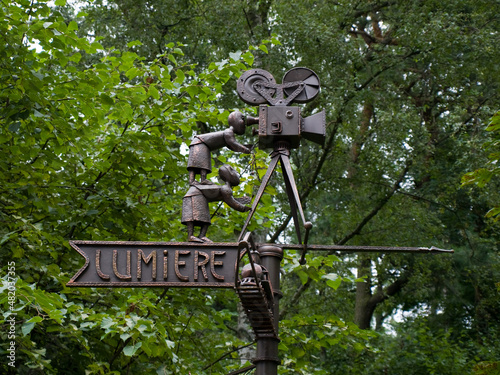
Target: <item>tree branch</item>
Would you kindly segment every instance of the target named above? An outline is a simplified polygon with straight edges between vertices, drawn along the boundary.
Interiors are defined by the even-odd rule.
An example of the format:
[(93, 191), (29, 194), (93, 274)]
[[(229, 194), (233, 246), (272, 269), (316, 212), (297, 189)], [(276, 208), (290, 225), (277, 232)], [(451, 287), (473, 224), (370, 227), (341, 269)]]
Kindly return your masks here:
[(220, 357), (202, 369), (204, 371), (210, 368), (219, 362), (233, 353), (250, 346), (256, 344), (253, 342), (242, 346), (236, 347), (232, 350), (224, 354)]
[(396, 192), (400, 187), (401, 182), (403, 181), (408, 171), (411, 164), (411, 160), (408, 160), (406, 165), (403, 171), (400, 175), (398, 179), (394, 184), (390, 192), (382, 199), (379, 202), (361, 221), (354, 230), (337, 243), (339, 246), (344, 244), (355, 236), (359, 234), (365, 225), (379, 212)]
[(280, 320), (284, 318), (288, 312), (289, 307), (291, 306), (295, 306), (303, 293), (308, 289), (311, 284), (313, 280), (308, 276), (306, 283), (305, 283), (299, 287), (292, 297), (291, 302), (280, 311), (279, 318)]
[(374, 294), (370, 298), (368, 304), (374, 307), (385, 300), (389, 297), (394, 295), (398, 293), (409, 281), (409, 276), (407, 272), (405, 274), (383, 289), (379, 290)]

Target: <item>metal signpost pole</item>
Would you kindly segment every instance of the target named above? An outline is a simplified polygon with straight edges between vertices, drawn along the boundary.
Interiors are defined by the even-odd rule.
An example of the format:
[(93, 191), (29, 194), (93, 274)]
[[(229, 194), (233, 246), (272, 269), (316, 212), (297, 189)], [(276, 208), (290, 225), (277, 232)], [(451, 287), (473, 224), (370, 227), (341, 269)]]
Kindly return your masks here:
[[(283, 257), (283, 250), (279, 247), (271, 245), (263, 245), (258, 248), (262, 267), (267, 268), (269, 280), (272, 286), (274, 302), (274, 307), (273, 312), (275, 329), (278, 333), (279, 325), (279, 301), (282, 296), (280, 289), (280, 263)], [(257, 352), (254, 361), (256, 365), (256, 375), (277, 375), (278, 366), (281, 362), (279, 358), (278, 351), (279, 339), (272, 337), (264, 337), (262, 338), (257, 338)]]

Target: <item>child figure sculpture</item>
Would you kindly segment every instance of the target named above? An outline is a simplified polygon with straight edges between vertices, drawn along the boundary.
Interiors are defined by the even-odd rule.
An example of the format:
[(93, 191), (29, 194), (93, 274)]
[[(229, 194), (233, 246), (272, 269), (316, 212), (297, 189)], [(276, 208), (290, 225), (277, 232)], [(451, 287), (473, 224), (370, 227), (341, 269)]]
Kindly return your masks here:
[(189, 172), (189, 183), (194, 184), (196, 174), (200, 174), (200, 182), (204, 184), (210, 184), (206, 177), (212, 170), (211, 151), (219, 149), (226, 146), (233, 151), (237, 152), (250, 153), (250, 149), (236, 141), (235, 134), (242, 135), (245, 133), (245, 117), (237, 111), (230, 114), (228, 119), (229, 127), (223, 131), (195, 135), (189, 147), (189, 155), (187, 168)]
[[(208, 202), (223, 201), (232, 208), (242, 212), (249, 211), (250, 207), (244, 205), (251, 201), (250, 197), (234, 198), (233, 196), (232, 187), (239, 185), (240, 179), (237, 172), (230, 165), (222, 165), (219, 170), (219, 176), (225, 182), (224, 186), (211, 183), (207, 184), (194, 182), (189, 189), (183, 199), (182, 216), (181, 222), (187, 226), (188, 238), (188, 242), (204, 242), (211, 243), (212, 241), (206, 237), (207, 230), (211, 223)], [(200, 226), (200, 233), (198, 237), (194, 236), (194, 226)]]

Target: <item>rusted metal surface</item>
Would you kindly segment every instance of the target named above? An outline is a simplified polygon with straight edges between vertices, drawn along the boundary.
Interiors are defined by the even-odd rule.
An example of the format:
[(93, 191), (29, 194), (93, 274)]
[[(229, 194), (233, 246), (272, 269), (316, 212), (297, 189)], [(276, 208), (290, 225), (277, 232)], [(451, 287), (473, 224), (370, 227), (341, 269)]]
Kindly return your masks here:
[(295, 106), (286, 106), (272, 107), (261, 105), (259, 108), (259, 147), (262, 149), (269, 148), (273, 148), (278, 141), (286, 141), (289, 143), (289, 147), (295, 149), (299, 147), (302, 133), (301, 130), (301, 123), (300, 108)]
[(262, 287), (258, 287), (255, 283), (252, 284), (248, 283), (243, 285), (238, 286), (236, 290), (254, 333), (257, 340), (266, 337), (277, 338), (278, 336), (274, 326), (274, 316), (272, 311), (268, 306), (269, 301), (266, 297), (265, 291)]
[(193, 138), (189, 147), (189, 153), (187, 167), (189, 174), (189, 183), (192, 184), (195, 182), (196, 175), (200, 175), (200, 183), (204, 183), (206, 179), (207, 174), (211, 172), (212, 168), (211, 152), (222, 148), (226, 147), (236, 152), (250, 153), (250, 148), (239, 143), (236, 139), (235, 135), (243, 135), (245, 132), (245, 120), (243, 116), (240, 112), (236, 111), (231, 114), (228, 119), (228, 128), (222, 131), (215, 132), (196, 135)]
[[(283, 249), (270, 244), (259, 246), (258, 251), (260, 257), (262, 267), (268, 271), (268, 281), (272, 288), (272, 294), (271, 298), (273, 299), (272, 310), (274, 318), (274, 324), (277, 335), (279, 332), (279, 301), (282, 296), (280, 289), (280, 264), (283, 257)], [(277, 374), (277, 369), (281, 362), (279, 356), (279, 337), (264, 337), (257, 341), (257, 350), (256, 357), (252, 360), (256, 365), (256, 375), (270, 375)]]
[[(392, 246), (360, 246), (354, 245), (350, 246), (346, 245), (307, 245), (307, 250), (320, 251), (328, 251), (351, 252), (381, 252), (414, 253), (454, 253), (454, 249), (443, 249), (432, 246), (433, 247), (414, 247), (404, 246), (400, 247)], [(297, 244), (272, 244), (283, 249), (294, 250), (303, 250), (304, 246)], [(257, 244), (258, 247), (263, 244)]]
[[(222, 201), (232, 208), (241, 212), (249, 211), (250, 207), (244, 205), (252, 200), (248, 197), (234, 198), (232, 188), (240, 184), (240, 179), (238, 173), (230, 165), (222, 165), (219, 169), (219, 176), (224, 181), (223, 185), (214, 184), (210, 181), (206, 180), (201, 183), (193, 181), (183, 199), (181, 222), (187, 226), (187, 241), (201, 243), (211, 243), (212, 241), (206, 236), (208, 229), (211, 224), (211, 217), (209, 209), (209, 202), (213, 202)], [(195, 227), (200, 227), (199, 235), (195, 237), (194, 232)]]
[[(254, 333), (257, 340), (264, 338), (271, 338), (278, 339), (276, 320), (274, 314), (274, 295), (268, 271), (265, 267), (255, 262), (257, 258), (253, 256), (255, 249), (250, 247), (253, 242), (247, 235), (244, 240), (239, 243), (242, 253), (248, 255), (249, 262), (242, 270), (235, 284), (235, 288)], [(258, 259), (260, 260), (260, 251)]]
[[(285, 73), (283, 78), (284, 92), (288, 99), (298, 103), (305, 103), (315, 98), (320, 89), (320, 81), (315, 72), (310, 69), (302, 67), (294, 68)], [(299, 92), (296, 88), (300, 88)]]
[[(315, 98), (319, 92), (320, 86), (319, 78), (312, 70), (305, 68), (295, 68), (285, 73), (282, 84), (277, 84), (270, 73), (261, 69), (253, 69), (246, 72), (240, 77), (237, 83), (237, 91), (241, 99), (245, 102), (252, 105), (259, 105), (259, 123), (258, 131), (260, 148), (274, 148), (277, 141), (286, 141), (292, 149), (298, 148), (302, 137), (319, 144), (324, 142), (326, 130), (325, 112), (322, 111), (306, 118), (302, 118), (299, 107), (288, 105), (295, 102), (300, 103), (305, 103)], [(246, 121), (246, 126), (251, 125), (255, 121)], [(271, 106), (265, 105), (267, 102)]]
[(307, 68), (298, 67), (286, 72), (284, 76), (281, 84), (277, 84), (273, 76), (268, 72), (262, 69), (252, 69), (245, 72), (239, 79), (237, 83), (237, 91), (241, 99), (246, 103), (252, 105), (258, 105), (268, 103), (273, 106), (286, 106), (294, 102), (300, 103), (304, 103), (314, 99), (319, 92), (320, 86), (320, 81), (315, 72)]
[(84, 287), (189, 287), (234, 288), (236, 270), (239, 257), (239, 248), (237, 243), (218, 243), (202, 244), (194, 243), (103, 241), (70, 241), (70, 245), (85, 258), (85, 264), (67, 284), (67, 286)]
[(280, 263), (283, 257), (283, 249), (268, 243), (256, 248), (250, 234), (246, 234), (240, 244), (241, 251), (248, 256), (250, 262), (244, 267), (241, 273), (241, 278), (237, 280), (235, 288), (254, 332), (257, 345), (256, 357), (251, 360), (255, 365), (256, 375), (272, 375), (277, 374), (277, 369), (280, 363), (278, 346), (280, 341), (278, 336), (279, 326), (278, 318), (279, 314), (279, 300), (282, 296), (280, 289)]
[[(301, 223), (305, 230), (304, 245), (307, 244), (309, 231), (313, 225), (305, 219), (293, 173), (290, 162), (290, 150), (299, 147), (301, 139), (305, 138), (320, 144), (324, 142), (326, 131), (325, 111), (322, 111), (306, 118), (301, 117), (300, 107), (288, 106), (294, 102), (301, 103), (308, 102), (316, 97), (320, 89), (320, 82), (318, 77), (312, 70), (305, 68), (295, 68), (285, 73), (282, 84), (277, 84), (270, 73), (261, 69), (253, 69), (246, 72), (240, 77), (237, 83), (237, 91), (241, 99), (245, 102), (252, 105), (259, 105), (258, 135), (260, 148), (273, 148), (270, 164), (253, 202), (252, 207), (243, 226), (239, 240), (241, 241), (251, 220), (266, 187), (279, 161), (282, 170), (298, 240), (302, 245)], [(299, 213), (302, 222), (299, 224)]]
[(261, 184), (253, 202), (252, 207), (243, 226), (239, 239), (242, 240), (248, 226), (254, 214), (266, 187), (269, 182), (278, 162), (281, 164), (287, 195), (289, 199), (291, 211), (295, 226), (298, 240), (302, 245), (301, 228), (298, 215), (299, 213), (306, 232), (306, 238), (308, 238), (307, 232), (312, 228), (312, 224), (305, 219), (304, 213), (301, 205), (300, 198), (296, 185), (289, 158), (290, 152), (289, 146), (287, 142), (281, 141), (276, 144), (275, 150), (271, 155), (272, 158), (267, 171), (262, 180)]
[[(233, 198), (232, 188), (238, 185), (240, 181), (238, 173), (230, 165), (224, 165), (219, 168), (219, 176), (225, 183), (221, 185), (215, 184), (206, 178), (212, 170), (212, 164), (211, 151), (226, 147), (235, 152), (250, 153), (250, 148), (238, 142), (235, 135), (244, 135), (247, 124), (255, 123), (255, 119), (251, 118), (246, 119), (240, 112), (236, 111), (228, 116), (228, 128), (222, 131), (200, 134), (194, 136), (189, 147), (189, 153), (187, 165), (190, 186), (183, 199), (181, 222), (187, 227), (187, 240), (191, 242), (208, 243), (212, 242), (206, 235), (211, 222), (209, 207), (209, 202), (223, 201), (232, 208), (242, 212), (250, 210), (245, 204), (250, 202), (250, 198)], [(199, 236), (194, 234), (195, 227), (200, 227)], [(195, 179), (198, 174), (200, 176), (199, 181)]]
[[(255, 84), (271, 84), (275, 83), (274, 77), (268, 72), (262, 69), (252, 69), (247, 71), (241, 75), (237, 82), (237, 91), (241, 99), (246, 103), (252, 105), (256, 105), (265, 104), (268, 100), (260, 94), (256, 89)], [(269, 93), (274, 96), (275, 90), (273, 90)]]

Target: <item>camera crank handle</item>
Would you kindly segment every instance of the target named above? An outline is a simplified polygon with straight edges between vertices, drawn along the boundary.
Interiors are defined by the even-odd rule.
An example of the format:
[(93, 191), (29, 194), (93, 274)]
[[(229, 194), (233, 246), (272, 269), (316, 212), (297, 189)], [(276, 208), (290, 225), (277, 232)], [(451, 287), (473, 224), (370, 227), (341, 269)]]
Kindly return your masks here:
[(255, 124), (259, 124), (259, 117), (246, 116), (245, 119), (245, 124), (246, 126), (250, 126)]

